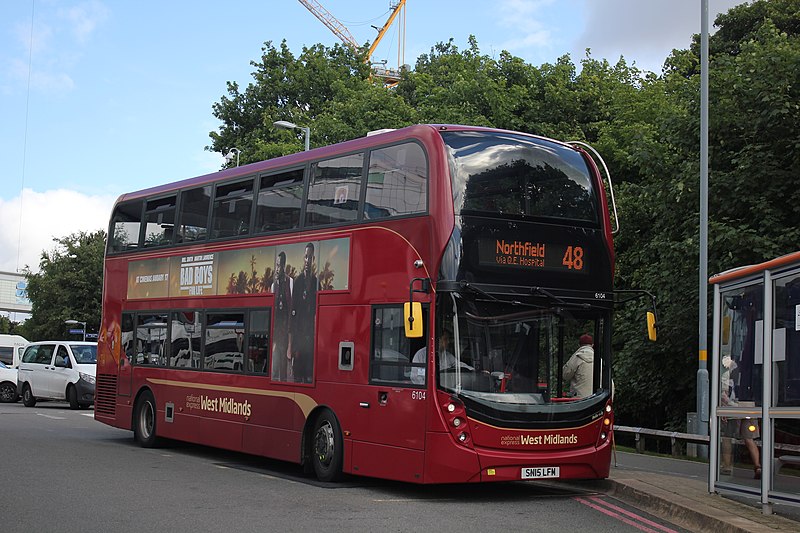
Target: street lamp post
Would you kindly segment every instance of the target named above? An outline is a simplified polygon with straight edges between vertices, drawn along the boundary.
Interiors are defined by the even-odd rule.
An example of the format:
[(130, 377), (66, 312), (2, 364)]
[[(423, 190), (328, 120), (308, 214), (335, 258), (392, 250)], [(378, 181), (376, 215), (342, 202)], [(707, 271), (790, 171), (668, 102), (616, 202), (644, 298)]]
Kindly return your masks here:
[(239, 165), (239, 159), (240, 151), (239, 149), (234, 147), (230, 149), (224, 157), (226, 161), (226, 163), (229, 163), (233, 158), (235, 153), (236, 160), (236, 164), (237, 168)]
[(78, 325), (78, 324), (82, 325), (82, 331), (83, 341), (86, 341), (86, 329), (87, 325), (86, 322), (82, 322), (77, 320), (69, 319), (71, 320), (65, 320), (65, 324), (72, 325)]
[(307, 152), (310, 148), (310, 127), (302, 127), (295, 124), (287, 121), (280, 120), (273, 122), (273, 125), (279, 128), (286, 129), (298, 129), (304, 132), (305, 149)]

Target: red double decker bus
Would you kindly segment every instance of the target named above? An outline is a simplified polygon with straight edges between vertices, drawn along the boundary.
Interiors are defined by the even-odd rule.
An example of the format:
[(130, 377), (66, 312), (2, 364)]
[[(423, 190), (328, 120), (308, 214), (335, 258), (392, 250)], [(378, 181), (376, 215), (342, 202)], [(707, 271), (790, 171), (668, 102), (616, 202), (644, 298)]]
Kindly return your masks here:
[[(299, 463), (323, 480), (334, 480), (344, 473), (421, 483), (450, 483), (552, 478), (603, 478), (609, 474), (613, 420), (611, 389), (612, 277), (614, 263), (608, 201), (594, 160), (580, 147), (522, 133), (474, 127), (417, 125), (120, 196), (111, 217), (105, 267), (102, 323), (99, 339), (95, 419), (131, 431), (142, 447), (156, 446), (160, 438), (176, 439)], [(583, 361), (583, 384), (571, 386), (564, 373), (581, 337), (594, 353)]]

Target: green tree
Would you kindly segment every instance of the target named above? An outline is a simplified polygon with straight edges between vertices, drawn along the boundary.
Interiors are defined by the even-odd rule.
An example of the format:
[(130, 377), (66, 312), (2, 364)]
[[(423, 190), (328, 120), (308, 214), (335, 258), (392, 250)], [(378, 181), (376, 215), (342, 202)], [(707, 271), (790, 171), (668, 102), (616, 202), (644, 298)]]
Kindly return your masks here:
[[(642, 325), (632, 308), (618, 313), (615, 339), (618, 415), (629, 423), (652, 423), (654, 405), (657, 424), (679, 429), (687, 411), (695, 411), (695, 379), (698, 355), (699, 145), (699, 48), (696, 41), (689, 50), (677, 50), (666, 60), (661, 97), (654, 95), (651, 104), (663, 99), (659, 113), (652, 113), (648, 126), (653, 165), (637, 165), (639, 182), (622, 184), (618, 195), (624, 227), (617, 241), (618, 287), (635, 286), (652, 290), (659, 297), (660, 341), (654, 346), (641, 341)], [(710, 112), (709, 273), (720, 272), (736, 266), (760, 262), (796, 249), (798, 240), (797, 214), (800, 189), (796, 171), (800, 158), (798, 123), (800, 44), (798, 40), (798, 3), (794, 0), (776, 0), (742, 5), (717, 18), (718, 32), (710, 39)], [(623, 142), (626, 152), (635, 148), (635, 143)], [(644, 396), (647, 402), (626, 401)]]
[(264, 44), (260, 61), (250, 63), (254, 67), (253, 80), (242, 92), (237, 83), (228, 83), (228, 95), (213, 105), (213, 115), (223, 123), (218, 131), (209, 133), (213, 143), (206, 149), (223, 153), (234, 147), (241, 150), (240, 163), (250, 163), (297, 152), (302, 146), (302, 132), (277, 129), (272, 122), (286, 120), (301, 126), (312, 126), (311, 146), (322, 146), (362, 136), (371, 130), (407, 126), (415, 121), (414, 112), (394, 92), (386, 90), (380, 81), (371, 78), (369, 66), (364, 63), (362, 55), (345, 46), (335, 45), (330, 48), (320, 45), (304, 48), (297, 58), (283, 41), (277, 48), (270, 41)]
[(30, 341), (46, 339), (59, 339), (68, 338), (66, 320), (76, 320), (87, 323), (87, 332), (99, 331), (101, 315), (101, 302), (103, 283), (103, 263), (106, 235), (103, 230), (92, 233), (79, 232), (66, 237), (53, 239), (56, 244), (54, 249), (42, 253), (38, 273), (27, 271), (25, 275), (28, 283), (27, 292), (32, 304), (32, 315), (24, 324), (25, 335)]

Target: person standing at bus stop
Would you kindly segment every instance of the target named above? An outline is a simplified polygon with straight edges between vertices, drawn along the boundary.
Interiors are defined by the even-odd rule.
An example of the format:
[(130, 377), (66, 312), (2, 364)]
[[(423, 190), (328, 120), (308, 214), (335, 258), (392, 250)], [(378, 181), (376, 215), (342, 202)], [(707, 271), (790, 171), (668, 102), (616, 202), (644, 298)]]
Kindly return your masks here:
[(285, 272), (286, 260), (286, 252), (280, 251), (276, 257), (275, 272), (272, 285), (272, 291), (274, 295), (274, 333), (272, 358), (272, 380), (286, 381), (290, 379), (288, 374), (290, 357), (289, 348), (289, 323), (291, 312), (291, 279)]
[(295, 382), (310, 383), (312, 378), (317, 284), (317, 276), (313, 273), (314, 253), (314, 243), (309, 243), (305, 246), (303, 269), (294, 281), (292, 292), (292, 307), (291, 312), (289, 345), (292, 358), (292, 367)]
[(571, 396), (581, 398), (590, 396), (592, 394), (593, 380), (593, 358), (594, 354), (593, 345), (593, 337), (587, 333), (583, 335), (579, 338), (579, 347), (573, 354), (564, 366), (562, 370), (563, 379), (569, 382)]

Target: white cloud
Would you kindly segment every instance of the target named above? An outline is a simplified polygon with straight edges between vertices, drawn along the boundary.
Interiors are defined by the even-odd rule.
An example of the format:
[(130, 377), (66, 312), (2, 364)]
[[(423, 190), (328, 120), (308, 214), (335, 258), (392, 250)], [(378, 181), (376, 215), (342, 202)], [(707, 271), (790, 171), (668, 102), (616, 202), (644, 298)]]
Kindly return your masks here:
[[(52, 251), (56, 245), (53, 238), (61, 238), (81, 231), (92, 232), (107, 228), (112, 206), (117, 197), (107, 196), (90, 196), (74, 191), (61, 189), (42, 192), (25, 189), (22, 195), (8, 200), (0, 199), (0, 271), (14, 272), (27, 266), (34, 272), (38, 270), (42, 251)], [(22, 217), (20, 220), (20, 207), (22, 207)]]
[(53, 37), (53, 30), (49, 25), (43, 22), (36, 22), (33, 27), (33, 32), (31, 29), (31, 20), (15, 24), (15, 32), (17, 40), (22, 46), (24, 50), (26, 58), (32, 53), (36, 55), (46, 52)]
[(60, 11), (60, 16), (68, 21), (70, 25), (70, 30), (79, 42), (84, 43), (88, 40), (97, 27), (101, 24), (109, 17), (110, 11), (101, 1), (93, 0)]
[[(662, 64), (673, 49), (685, 49), (689, 47), (693, 34), (700, 33), (701, 12), (700, 3), (695, 0), (604, 0), (587, 2), (585, 8), (586, 24), (572, 51), (574, 60), (583, 58), (585, 48), (590, 48), (594, 58), (604, 58), (613, 63), (622, 55), (629, 64), (634, 60), (640, 68), (660, 73)], [(709, 27), (718, 14), (744, 2), (741, 0), (709, 0)]]
[[(41, 69), (33, 68), (30, 74), (30, 83), (32, 88), (47, 93), (59, 93), (68, 91), (73, 89), (75, 85), (74, 81), (68, 74), (54, 70)], [(18, 59), (13, 59), (10, 66), (11, 74), (18, 82), (27, 83), (28, 75), (28, 63)]]
[(516, 54), (520, 54), (528, 50), (536, 48), (552, 48), (553, 40), (552, 34), (542, 17), (544, 11), (553, 4), (553, 0), (503, 0), (496, 8), (499, 15), (499, 25), (509, 31), (509, 38), (500, 44), (501, 48)]
[(91, 37), (95, 32), (110, 16), (110, 10), (99, 0), (91, 0), (66, 8), (61, 8), (56, 11), (48, 10), (46, 6), (36, 12), (33, 21), (29, 19), (16, 23), (14, 33), (20, 46), (16, 58), (9, 60), (9, 76), (18, 87), (24, 87), (28, 82), (30, 68), (30, 86), (35, 90), (49, 94), (65, 93), (74, 89), (75, 85), (71, 72), (77, 64)]

